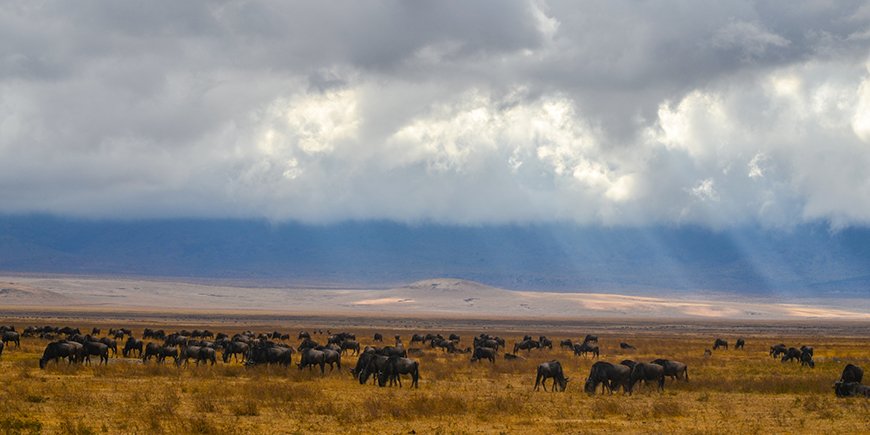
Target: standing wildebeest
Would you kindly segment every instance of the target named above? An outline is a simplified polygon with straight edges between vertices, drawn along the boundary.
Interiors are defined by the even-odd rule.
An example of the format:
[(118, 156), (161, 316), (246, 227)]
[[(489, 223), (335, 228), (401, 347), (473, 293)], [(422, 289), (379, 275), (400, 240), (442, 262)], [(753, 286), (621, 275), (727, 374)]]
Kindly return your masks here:
[(308, 332), (304, 331), (300, 331), (297, 337), (298, 340), (309, 339), (310, 341), (311, 337), (310, 334)]
[(301, 361), (297, 364), (300, 370), (308, 366), (310, 370), (316, 365), (319, 365), (321, 369), (321, 373), (325, 375), (325, 352), (311, 348), (307, 348), (301, 351)]
[(735, 349), (735, 350), (740, 349), (744, 349), (745, 344), (745, 340), (741, 337), (736, 340)]
[(552, 341), (548, 338), (545, 336), (540, 336), (539, 339), (539, 348), (543, 349), (544, 347), (548, 348), (552, 350)]
[(248, 354), (249, 350), (249, 346), (247, 343), (235, 341), (230, 341), (225, 344), (223, 352), (223, 359), (224, 363), (228, 363), (231, 356), (233, 357), (234, 361), (237, 361), (240, 355), (243, 359)]
[(97, 364), (108, 364), (109, 356), (109, 347), (103, 343), (90, 341), (86, 341), (83, 345), (84, 362), (90, 365), (90, 356), (94, 355), (100, 357), (100, 362)]
[(183, 363), (185, 367), (189, 365), (189, 359), (197, 360), (199, 353), (202, 348), (201, 346), (188, 345), (182, 348), (176, 361), (176, 365), (180, 367)]
[(725, 340), (721, 338), (716, 338), (714, 342), (713, 349), (714, 350), (716, 350), (723, 346), (727, 351), (728, 349), (728, 342)]
[(602, 383), (602, 394), (605, 390), (609, 390), (611, 394), (621, 386), (624, 392), (628, 392), (628, 383), (630, 379), (631, 368), (623, 364), (615, 364), (600, 361), (593, 364), (588, 377), (584, 386), (584, 391), (590, 394), (594, 394), (599, 383)]
[(628, 367), (631, 369), (635, 368), (633, 367), (637, 364), (636, 362), (632, 360), (627, 359), (620, 362), (620, 364)]
[(132, 351), (136, 350), (138, 353), (137, 358), (142, 356), (143, 348), (144, 344), (142, 340), (137, 339), (131, 336), (127, 340), (122, 351), (122, 354), (125, 358), (129, 356)]
[(358, 355), (360, 351), (360, 346), (358, 342), (351, 340), (341, 342), (340, 346), (342, 353), (346, 352), (348, 350), (352, 350), (354, 355)]
[(580, 344), (574, 344), (574, 351), (576, 357), (581, 355), (585, 357), (587, 353), (591, 352), (594, 358), (599, 358), (600, 354), (599, 347), (596, 345), (592, 345), (587, 342)]
[(108, 337), (103, 337), (98, 340), (97, 341), (101, 343), (106, 344), (108, 347), (112, 352), (113, 356), (117, 357), (117, 341)]
[(410, 344), (413, 344), (418, 342), (423, 343), (425, 342), (425, 338), (423, 335), (414, 333), (416, 334), (413, 334), (410, 340)]
[[(247, 360), (245, 362), (245, 366), (260, 364), (280, 364), (288, 367), (292, 362), (292, 354), (296, 351), (291, 347), (286, 347), (261, 343), (250, 347)], [(224, 358), (228, 360), (228, 353), (224, 353)], [(248, 346), (246, 343), (237, 342), (241, 345)]]
[(543, 363), (538, 366), (534, 390), (537, 391), (539, 386), (543, 386), (544, 391), (546, 391), (546, 380), (553, 377), (553, 386), (551, 391), (555, 392), (558, 384), (559, 391), (565, 391), (569, 378), (565, 377), (560, 363), (555, 360)]
[(813, 352), (811, 347), (802, 347), (800, 358), (801, 366), (809, 366), (810, 368), (814, 368)]
[(13, 330), (7, 330), (2, 333), (2, 342), (4, 345), (11, 341), (15, 343), (16, 348), (20, 348), (20, 334)]
[(535, 348), (540, 348), (540, 343), (537, 341), (531, 339), (527, 339), (523, 341), (515, 344), (513, 351), (516, 354), (518, 350), (525, 350), (528, 352)]
[(317, 349), (324, 353), (324, 359), (323, 357), (324, 364), (330, 364), (330, 372), (332, 372), (335, 364), (340, 371), (341, 367), (341, 355), (340, 351), (328, 348), (321, 348)]
[(101, 331), (101, 329), (96, 327), (93, 327), (92, 330), (91, 335), (98, 336), (96, 335), (100, 335)]
[(373, 340), (375, 342), (383, 342), (383, 335), (380, 333), (374, 333)]
[(39, 367), (43, 370), (48, 361), (53, 360), (57, 363), (60, 358), (67, 358), (69, 363), (77, 362), (80, 361), (83, 353), (83, 346), (77, 342), (65, 341), (52, 342), (47, 345), (42, 356), (39, 361)]
[(212, 366), (216, 363), (216, 353), (214, 349), (209, 347), (201, 347), (199, 351), (196, 356), (196, 363), (197, 367), (201, 362), (207, 363), (210, 362)]
[(665, 379), (664, 368), (660, 365), (652, 363), (637, 363), (632, 369), (630, 376), (629, 387), (628, 391), (630, 396), (632, 394), (635, 384), (639, 381), (646, 383), (650, 381), (657, 381), (659, 390), (663, 391)]
[(778, 345), (771, 346), (770, 349), (770, 356), (774, 358), (778, 358), (780, 354), (784, 354), (787, 353), (788, 349), (786, 345), (784, 344), (776, 344)]
[(598, 336), (587, 334), (584, 339), (584, 342), (587, 343), (592, 343), (590, 342), (598, 343)]
[(157, 358), (158, 361), (160, 361), (160, 358), (162, 346), (160, 344), (152, 342), (148, 342), (144, 350), (144, 354), (142, 357), (143, 363), (148, 361), (152, 356)]
[(797, 361), (801, 361), (801, 351), (791, 346), (786, 352), (784, 356), (782, 357), (781, 362), (785, 363), (793, 360)]
[(625, 342), (620, 342), (619, 344), (621, 349), (626, 350), (636, 350), (636, 347)]
[(863, 370), (859, 367), (852, 364), (847, 364), (844, 369), (839, 380), (839, 381), (844, 382), (856, 382), (860, 383), (863, 378)]
[(497, 353), (496, 349), (485, 347), (479, 347), (474, 349), (471, 359), (471, 362), (475, 362), (479, 360), (485, 359), (489, 359), (494, 364)]
[(560, 348), (563, 349), (568, 348), (569, 350), (573, 350), (574, 344), (572, 340), (571, 339), (567, 339), (565, 340), (561, 340), (560, 343)]
[(672, 377), (673, 380), (676, 380), (682, 376), (687, 383), (688, 381), (687, 365), (682, 362), (664, 359), (657, 359), (651, 362), (659, 365), (664, 368), (664, 376), (668, 377)]
[(378, 375), (378, 380), (379, 386), (383, 386), (388, 379), (390, 387), (397, 383), (400, 388), (402, 387), (401, 380), (401, 375), (406, 374), (411, 376), (412, 382), (411, 386), (418, 389), (419, 371), (419, 363), (411, 359), (399, 357), (390, 357), (387, 362), (385, 368)]
[(473, 348), (482, 347), (486, 347), (497, 350), (503, 346), (497, 340), (493, 339), (481, 339), (475, 336), (473, 343)]

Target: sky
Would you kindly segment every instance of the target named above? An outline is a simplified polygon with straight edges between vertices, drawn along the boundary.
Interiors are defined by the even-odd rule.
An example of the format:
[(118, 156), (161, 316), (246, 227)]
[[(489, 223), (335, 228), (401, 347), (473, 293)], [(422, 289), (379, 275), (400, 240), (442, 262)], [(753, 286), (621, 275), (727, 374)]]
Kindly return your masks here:
[(253, 218), (310, 223), (373, 220), (470, 225), (565, 222), (596, 226), (697, 225), (716, 229), (748, 224), (780, 228), (822, 222), (835, 228), (869, 226), (870, 210), (870, 3), (857, 1), (605, 1), (476, 1), (360, 2), (156, 1), (142, 2), (92, 2), (12, 1), (0, 5), (0, 214), (42, 213), (89, 218)]

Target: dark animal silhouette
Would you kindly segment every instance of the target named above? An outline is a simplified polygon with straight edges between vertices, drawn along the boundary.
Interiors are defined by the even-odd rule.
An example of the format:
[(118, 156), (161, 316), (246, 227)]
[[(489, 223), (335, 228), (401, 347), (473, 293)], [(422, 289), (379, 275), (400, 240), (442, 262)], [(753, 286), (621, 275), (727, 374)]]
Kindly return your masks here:
[(620, 342), (620, 348), (624, 350), (636, 350), (636, 347), (627, 343), (623, 342)]
[(861, 397), (861, 396), (870, 398), (870, 386), (864, 385), (857, 382), (845, 382), (839, 381), (835, 383), (835, 394), (839, 397)]
[(622, 387), (624, 392), (628, 392), (628, 386), (630, 378), (631, 368), (622, 364), (614, 364), (607, 362), (600, 361), (593, 364), (584, 386), (584, 391), (589, 394), (594, 394), (599, 384), (602, 384), (602, 393), (607, 390), (612, 393)]
[(782, 357), (781, 362), (785, 363), (791, 361), (801, 361), (801, 351), (791, 346), (786, 352), (784, 356)]
[(600, 354), (598, 345), (592, 345), (588, 342), (583, 343), (574, 345), (574, 352), (575, 356), (581, 356), (586, 357), (588, 353), (592, 353), (593, 358), (599, 358)]
[(571, 339), (567, 339), (565, 340), (561, 340), (560, 343), (560, 348), (564, 349), (566, 348), (570, 350), (573, 350), (574, 343)]
[(723, 346), (727, 351), (728, 347), (728, 343), (725, 339), (718, 338), (714, 340), (713, 350), (716, 350)]
[(475, 362), (484, 359), (488, 359), (494, 364), (497, 353), (496, 349), (485, 347), (479, 347), (474, 350), (471, 358), (471, 362)]
[(770, 356), (774, 358), (778, 358), (780, 356), (779, 355), (787, 353), (788, 349), (786, 345), (784, 344), (776, 344), (778, 345), (771, 346), (770, 349)]
[(745, 344), (745, 340), (742, 338), (738, 338), (734, 347), (736, 349), (734, 350), (740, 349), (744, 349)]
[(560, 363), (555, 360), (542, 363), (537, 368), (537, 372), (534, 390), (537, 391), (539, 386), (543, 386), (544, 391), (547, 391), (546, 386), (546, 379), (553, 378), (553, 385), (551, 391), (555, 392), (558, 386), (559, 391), (565, 391), (569, 378), (565, 377)]
[(98, 342), (88, 341), (83, 344), (83, 354), (85, 363), (90, 364), (90, 356), (99, 356), (100, 360), (98, 364), (103, 364), (107, 365), (109, 358), (109, 348), (106, 344)]
[(531, 339), (527, 339), (515, 344), (513, 351), (513, 353), (517, 353), (518, 350), (525, 350), (529, 352), (533, 349), (540, 348), (540, 343), (537, 341)]
[(373, 340), (375, 342), (383, 342), (383, 335), (380, 333), (374, 333)]
[(674, 381), (681, 377), (687, 382), (689, 381), (687, 370), (687, 365), (682, 362), (664, 359), (657, 359), (651, 362), (662, 366), (664, 370), (664, 376), (671, 377)]
[(807, 366), (814, 369), (815, 364), (813, 359), (813, 355), (812, 348), (802, 348), (800, 357), (801, 367)]
[(645, 383), (652, 381), (656, 381), (658, 385), (658, 389), (662, 391), (664, 390), (665, 375), (664, 374), (664, 368), (658, 364), (648, 363), (637, 363), (632, 369), (630, 376), (629, 387), (628, 391), (630, 396), (631, 395), (637, 382), (643, 381)]
[(20, 334), (13, 330), (9, 330), (2, 332), (2, 344), (7, 345), (9, 341), (15, 343), (16, 348), (20, 348)]
[(856, 382), (860, 383), (863, 378), (863, 369), (859, 367), (852, 364), (847, 364), (844, 368), (839, 381), (848, 383), (849, 382)]
[(315, 365), (319, 365), (321, 369), (321, 374), (325, 374), (325, 355), (323, 351), (311, 348), (307, 348), (301, 351), (301, 361), (297, 364), (300, 370), (301, 370), (308, 366), (310, 371)]
[(230, 341), (225, 344), (222, 356), (224, 363), (228, 363), (231, 356), (236, 362), (240, 356), (244, 359), (248, 353), (250, 349), (250, 347), (247, 343), (235, 341)]
[(144, 345), (142, 340), (137, 339), (131, 336), (127, 340), (122, 351), (123, 357), (128, 357), (133, 350), (138, 351), (137, 358), (142, 358), (143, 349)]
[(401, 388), (401, 375), (410, 375), (412, 382), (411, 387), (418, 388), (419, 374), (419, 363), (411, 359), (399, 357), (390, 357), (387, 362), (385, 368), (380, 371), (378, 375), (378, 382), (380, 386), (384, 386), (386, 380), (389, 380), (389, 386), (397, 385)]
[(52, 361), (59, 362), (60, 358), (67, 358), (69, 363), (73, 363), (81, 361), (83, 354), (83, 347), (80, 343), (63, 340), (65, 341), (50, 342), (46, 347), (42, 356), (39, 361), (39, 365), (40, 369), (44, 369), (48, 361)]

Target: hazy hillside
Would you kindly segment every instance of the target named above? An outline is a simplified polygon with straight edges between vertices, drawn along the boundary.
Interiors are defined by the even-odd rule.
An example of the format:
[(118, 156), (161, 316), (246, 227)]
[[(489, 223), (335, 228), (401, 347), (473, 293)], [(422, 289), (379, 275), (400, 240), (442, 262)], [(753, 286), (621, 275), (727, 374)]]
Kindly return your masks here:
[(735, 291), (756, 294), (821, 294), (868, 295), (870, 286), (870, 229), (848, 229), (831, 234), (825, 226), (802, 226), (789, 231), (765, 231), (754, 228), (718, 232), (692, 227), (629, 229), (580, 228), (568, 225), (461, 227), (430, 225), (409, 226), (392, 223), (346, 223), (331, 225), (272, 224), (263, 221), (217, 220), (83, 221), (41, 216), (0, 218), (0, 271), (99, 274), (232, 279), (284, 283), (364, 285), (386, 285), (442, 276), (465, 278), (504, 288), (525, 289), (645, 292), (658, 289)]

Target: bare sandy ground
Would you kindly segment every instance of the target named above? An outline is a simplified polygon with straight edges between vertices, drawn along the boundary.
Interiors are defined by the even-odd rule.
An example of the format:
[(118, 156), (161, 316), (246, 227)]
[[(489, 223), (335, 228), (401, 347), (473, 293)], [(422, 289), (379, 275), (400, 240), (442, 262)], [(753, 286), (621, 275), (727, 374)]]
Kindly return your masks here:
[(478, 283), (454, 279), (432, 279), (390, 289), (363, 289), (263, 288), (136, 279), (14, 276), (0, 276), (0, 309), (52, 309), (70, 311), (102, 311), (106, 310), (180, 312), (262, 312), (301, 315), (342, 315), (382, 317), (437, 317), (441, 318), (592, 319), (613, 320), (668, 319), (737, 321), (742, 320), (826, 320), (870, 322), (870, 298), (817, 300), (811, 299), (781, 300), (770, 298), (731, 298), (726, 295), (684, 294), (651, 297), (598, 293), (563, 293), (516, 291), (490, 287)]

